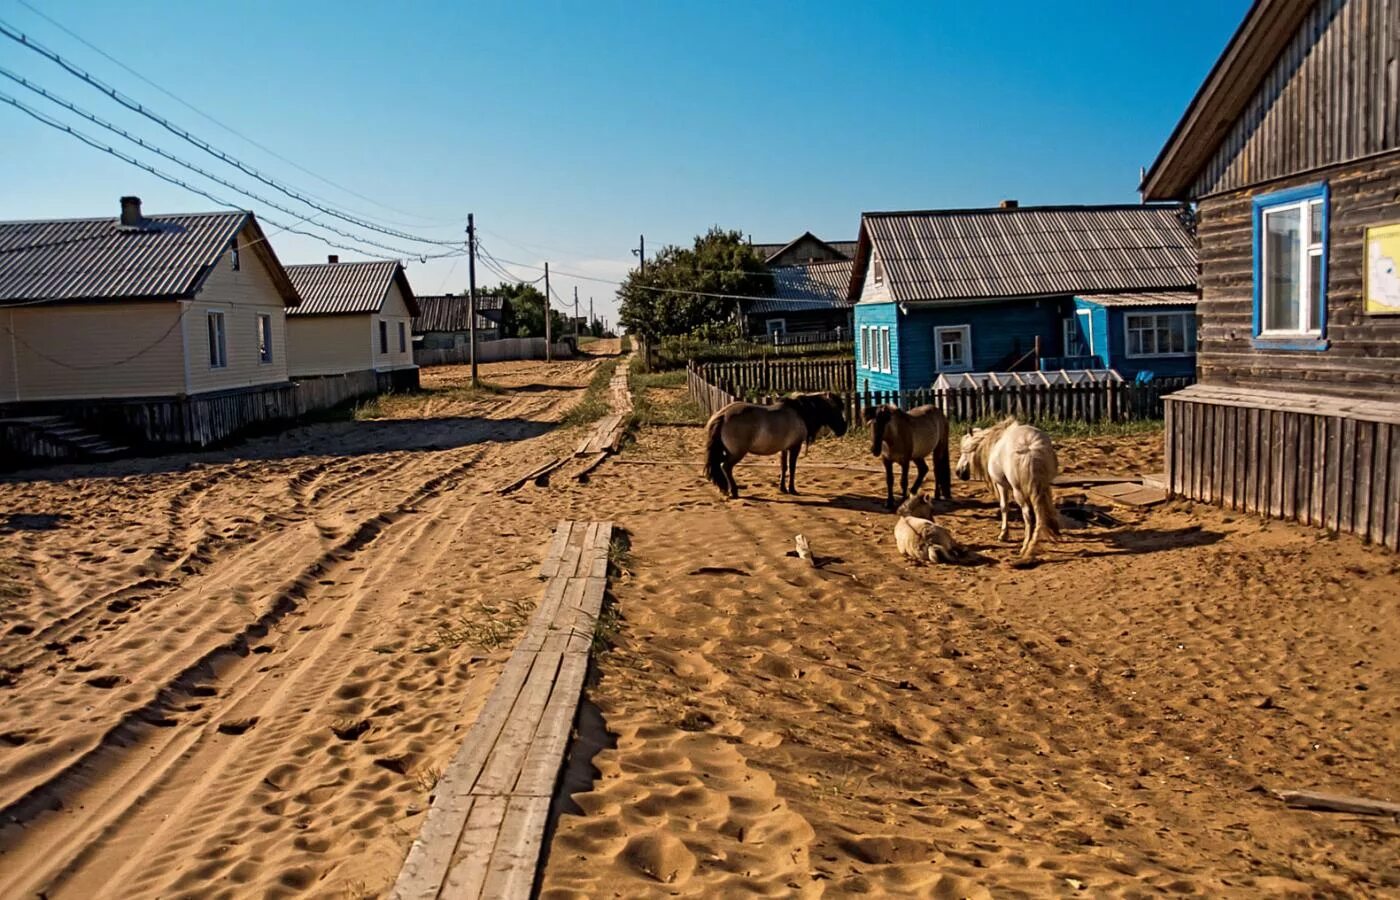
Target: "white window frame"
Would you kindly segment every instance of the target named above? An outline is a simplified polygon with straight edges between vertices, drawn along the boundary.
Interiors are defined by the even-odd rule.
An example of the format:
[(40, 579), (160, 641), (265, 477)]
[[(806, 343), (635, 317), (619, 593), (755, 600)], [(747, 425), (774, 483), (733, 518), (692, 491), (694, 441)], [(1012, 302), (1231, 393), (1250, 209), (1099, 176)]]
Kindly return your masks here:
[[(1326, 256), (1329, 196), (1324, 185), (1283, 192), (1277, 203), (1273, 202), (1268, 195), (1256, 198), (1256, 236), (1258, 259), (1255, 337), (1262, 340), (1321, 339), (1325, 335), (1324, 307), (1327, 289), (1327, 263)], [(1299, 214), (1298, 270), (1294, 273), (1298, 281), (1298, 329), (1272, 328), (1269, 324), (1269, 268), (1268, 217), (1295, 211)], [(1322, 298), (1312, 296), (1311, 264), (1315, 258), (1320, 268)], [(1314, 219), (1320, 219), (1318, 242), (1311, 241)]]
[(875, 285), (883, 285), (885, 280), (885, 274), (882, 260), (876, 255), (872, 253), (872, 280)]
[(255, 318), (256, 328), (256, 345), (258, 349), (259, 364), (269, 364), (273, 362), (272, 336), (272, 325), (271, 314), (257, 314)]
[(860, 326), (861, 354), (861, 367), (868, 370), (872, 369), (871, 362), (871, 351), (870, 326), (866, 325)]
[(1070, 357), (1078, 355), (1069, 352), (1070, 334), (1071, 327), (1077, 333), (1074, 340), (1081, 342), (1088, 349), (1085, 355), (1092, 356), (1096, 355), (1093, 342), (1092, 315), (1090, 310), (1077, 309), (1073, 317), (1067, 317), (1062, 320), (1062, 332), (1063, 356)]
[(887, 326), (881, 326), (879, 334), (880, 347), (881, 367), (880, 371), (887, 374), (892, 374), (891, 343), (890, 328)]
[(221, 311), (208, 311), (207, 316), (208, 344), (210, 356), (210, 369), (221, 369), (227, 367), (227, 345), (225, 319), (225, 314)]
[[(1125, 359), (1180, 358), (1193, 356), (1196, 351), (1195, 321), (1194, 312), (1173, 311), (1171, 312), (1125, 312), (1123, 317), (1124, 345)], [(1161, 320), (1183, 319), (1183, 350), (1162, 352), (1158, 347), (1157, 333)], [(1131, 335), (1134, 330), (1132, 323), (1133, 319), (1151, 319), (1151, 325), (1144, 330), (1140, 325), (1138, 329), (1152, 335), (1154, 352), (1132, 353)]]
[(378, 322), (378, 335), (379, 339), (378, 344), (380, 354), (385, 355), (389, 353), (388, 332), (388, 322), (381, 318)]
[[(935, 367), (937, 372), (968, 372), (973, 371), (971, 332), (969, 324), (950, 326), (935, 326), (934, 331), (934, 341)], [(943, 335), (950, 333), (960, 333), (964, 360), (962, 366), (945, 366), (942, 357)]]
[[(786, 323), (785, 318), (770, 318), (765, 320), (765, 335), (770, 338), (775, 334), (786, 335)], [(775, 322), (779, 327), (775, 330), (774, 326)]]

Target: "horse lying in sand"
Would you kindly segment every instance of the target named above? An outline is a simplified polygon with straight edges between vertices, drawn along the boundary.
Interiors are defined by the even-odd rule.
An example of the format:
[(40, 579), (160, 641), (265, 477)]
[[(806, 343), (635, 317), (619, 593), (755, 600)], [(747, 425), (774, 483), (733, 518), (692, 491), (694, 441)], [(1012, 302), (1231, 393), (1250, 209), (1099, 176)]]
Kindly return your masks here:
[[(901, 467), (901, 497), (908, 497), (911, 491), (917, 494), (928, 473), (930, 467), (924, 460), (932, 454), (935, 473), (935, 496), (944, 499), (952, 500), (949, 449), (949, 430), (947, 418), (941, 410), (931, 405), (920, 406), (905, 412), (892, 404), (864, 409), (865, 420), (872, 425), (872, 455), (882, 457), (885, 470), (887, 491), (886, 508), (891, 510), (896, 506), (893, 491), (893, 466), (897, 461)], [(909, 484), (909, 465), (912, 460), (918, 471), (912, 489)]]
[(919, 562), (938, 562), (954, 564), (964, 564), (974, 559), (967, 549), (957, 542), (947, 530), (926, 518), (901, 515), (896, 522), (895, 531), (896, 544), (901, 554), (910, 559)]
[(957, 473), (963, 481), (975, 478), (990, 483), (997, 493), (1001, 518), (1000, 541), (1009, 539), (1008, 507), (1013, 498), (1020, 508), (1026, 529), (1019, 556), (1024, 560), (1030, 559), (1042, 535), (1059, 538), (1059, 517), (1053, 501), (1052, 483), (1058, 472), (1058, 462), (1051, 440), (1043, 431), (1010, 418), (986, 429), (974, 429), (962, 438)]
[(802, 446), (813, 442), (821, 428), (827, 427), (838, 437), (845, 434), (847, 427), (840, 398), (831, 393), (793, 394), (768, 407), (736, 400), (711, 416), (706, 425), (705, 477), (731, 498), (738, 498), (739, 492), (733, 474), (733, 467), (749, 453), (760, 455), (780, 454), (780, 492), (796, 494), (795, 471), (798, 454)]

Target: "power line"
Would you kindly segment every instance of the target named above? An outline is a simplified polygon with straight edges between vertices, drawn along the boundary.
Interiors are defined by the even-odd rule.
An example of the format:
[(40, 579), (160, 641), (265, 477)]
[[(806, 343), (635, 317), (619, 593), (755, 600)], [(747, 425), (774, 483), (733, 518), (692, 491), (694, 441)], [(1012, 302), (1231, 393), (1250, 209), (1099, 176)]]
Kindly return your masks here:
[(197, 115), (256, 148), (325, 184), (386, 210), (419, 219), (424, 225), (443, 225), (456, 220), (429, 220), (385, 204), (357, 192), (351, 188), (326, 178), (286, 157), (199, 109), (187, 101), (142, 74), (25, 0), (15, 0), (22, 6), (102, 57), (130, 74), (137, 79), (175, 101)]
[[(132, 157), (30, 107), (7, 94), (0, 93), (0, 102), (8, 103), (40, 122), (65, 133), (90, 146), (149, 173), (167, 182), (202, 196), (222, 206), (238, 210), (244, 208), (239, 204), (231, 202)], [(363, 254), (372, 258), (387, 259), (361, 247), (338, 243), (318, 234), (298, 229), (290, 225), (284, 225), (273, 219), (263, 216), (264, 221), (285, 231), (309, 237), (335, 248)], [(417, 255), (420, 260), (459, 255), (463, 252), (458, 250), (452, 253)], [(300, 221), (306, 222), (314, 217), (308, 216)]]
[[(648, 291), (733, 300), (773, 300), (773, 296), (744, 295), (690, 290), (690, 289), (673, 288), (636, 284), (632, 284), (631, 288)], [(622, 287), (624, 282), (560, 270), (553, 268), (551, 272), (556, 275), (607, 284), (617, 287)], [(521, 267), (538, 270), (539, 266), (503, 259), (502, 262)]]
[(125, 107), (149, 119), (177, 136), (261, 182), (298, 201), (351, 224), (404, 240), (439, 246), (455, 246), (455, 242), (423, 237), (379, 225), (317, 202), (212, 145), (150, 110), (138, 102), (96, 78), (59, 55), (36, 43), (0, 19), (0, 33), (27, 48), (53, 62), (75, 77), (90, 85)]
[[(243, 188), (140, 138), (54, 94), (1, 66), (0, 75), (8, 78), (34, 93), (90, 122), (186, 169), (266, 205), (291, 215), (302, 215), (298, 211)], [(322, 223), (316, 223), (318, 227), (344, 237), (406, 257), (417, 257), (419, 252), (392, 246)]]

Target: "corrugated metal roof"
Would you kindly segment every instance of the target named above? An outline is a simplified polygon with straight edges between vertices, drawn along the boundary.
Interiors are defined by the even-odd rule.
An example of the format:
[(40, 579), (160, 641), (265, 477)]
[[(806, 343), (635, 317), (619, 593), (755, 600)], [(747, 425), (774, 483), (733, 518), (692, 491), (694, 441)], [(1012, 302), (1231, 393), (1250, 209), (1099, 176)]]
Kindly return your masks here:
[(774, 267), (771, 271), (774, 278), (775, 289), (774, 298), (752, 301), (746, 310), (752, 314), (802, 311), (848, 307), (846, 293), (853, 264), (851, 260), (836, 260), (793, 266)]
[(1196, 305), (1198, 298), (1195, 291), (1160, 291), (1123, 294), (1119, 293), (1083, 295), (1083, 299), (1105, 307), (1146, 307), (1176, 305)]
[[(291, 315), (329, 315), (379, 312), (382, 307), (393, 279), (401, 272), (401, 266), (397, 261), (382, 261), (287, 265), (286, 271), (303, 302)], [(412, 296), (405, 297), (412, 309)]]
[(824, 241), (808, 231), (791, 240), (783, 243), (766, 243), (750, 245), (765, 262), (772, 262), (786, 251), (805, 239), (810, 239), (833, 250), (849, 259), (854, 257), (858, 243), (857, 241)]
[[(420, 312), (413, 320), (412, 329), (414, 333), (437, 332), (468, 332), (469, 295), (424, 295), (417, 298)], [(487, 330), (499, 327), (505, 299), (498, 295), (477, 295), (477, 330)]]
[(1188, 209), (1182, 204), (1161, 205), (1034, 207), (865, 213), (862, 219), (862, 238), (850, 292), (858, 292), (869, 258), (871, 243), (877, 249), (892, 296), (897, 302), (980, 299), (1196, 287), (1196, 246)]
[[(0, 222), (0, 302), (192, 298), (209, 270), (244, 226), (254, 222), (252, 214), (244, 211), (148, 216), (139, 228), (122, 227), (116, 218), (103, 218)], [(266, 255), (276, 263), (268, 248)]]

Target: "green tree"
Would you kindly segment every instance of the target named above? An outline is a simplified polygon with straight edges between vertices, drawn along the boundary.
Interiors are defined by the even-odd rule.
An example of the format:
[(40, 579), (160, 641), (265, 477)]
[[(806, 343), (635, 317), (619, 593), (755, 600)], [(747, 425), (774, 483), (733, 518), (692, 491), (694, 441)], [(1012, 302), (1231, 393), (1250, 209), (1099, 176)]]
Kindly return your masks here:
[(692, 248), (666, 245), (640, 269), (631, 270), (617, 294), (620, 300), (619, 322), (627, 331), (652, 339), (670, 335), (692, 335), (714, 341), (736, 337), (740, 330), (738, 301), (731, 298), (743, 296), (771, 296), (774, 290), (773, 279), (759, 255), (744, 240), (740, 231), (727, 231), (716, 226), (696, 237)]
[[(543, 313), (544, 305), (544, 296), (532, 283), (503, 283), (494, 288), (487, 289), (483, 292), (502, 296), (509, 311), (502, 319), (502, 335), (508, 337), (543, 337), (545, 333)], [(567, 332), (567, 319), (556, 310), (552, 310), (552, 335), (557, 338)]]

